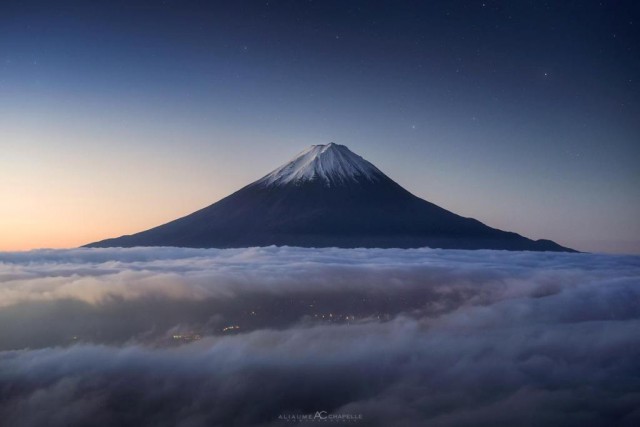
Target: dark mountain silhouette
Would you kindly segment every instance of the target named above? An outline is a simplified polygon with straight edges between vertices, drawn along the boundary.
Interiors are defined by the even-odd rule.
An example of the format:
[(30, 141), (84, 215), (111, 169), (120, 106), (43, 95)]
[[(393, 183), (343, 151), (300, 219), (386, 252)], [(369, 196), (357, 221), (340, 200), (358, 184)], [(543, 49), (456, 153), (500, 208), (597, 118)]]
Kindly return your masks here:
[(474, 219), (462, 217), (415, 196), (388, 177), (373, 165), (344, 146), (332, 143), (312, 146), (284, 165), (257, 181), (205, 208), (169, 223), (138, 233), (91, 243), (90, 247), (174, 246), (182, 247), (221, 248), (281, 245), (309, 247), (356, 247), (403, 248), (422, 247), (468, 249), (489, 249), (551, 251), (574, 251), (549, 240), (532, 240), (515, 233), (492, 228)]

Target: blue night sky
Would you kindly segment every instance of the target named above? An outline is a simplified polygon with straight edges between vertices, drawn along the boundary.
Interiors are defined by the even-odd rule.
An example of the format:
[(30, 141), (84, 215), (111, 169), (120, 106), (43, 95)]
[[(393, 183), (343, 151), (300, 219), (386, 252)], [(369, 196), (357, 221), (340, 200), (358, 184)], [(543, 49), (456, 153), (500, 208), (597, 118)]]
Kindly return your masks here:
[(0, 227), (0, 250), (72, 246), (149, 228), (206, 206), (265, 174), (311, 144), (339, 142), (367, 159), (411, 192), (456, 213), (533, 238), (547, 238), (580, 250), (640, 253), (640, 51), (640, 6), (634, 1), (277, 1), (5, 1), (0, 2)]

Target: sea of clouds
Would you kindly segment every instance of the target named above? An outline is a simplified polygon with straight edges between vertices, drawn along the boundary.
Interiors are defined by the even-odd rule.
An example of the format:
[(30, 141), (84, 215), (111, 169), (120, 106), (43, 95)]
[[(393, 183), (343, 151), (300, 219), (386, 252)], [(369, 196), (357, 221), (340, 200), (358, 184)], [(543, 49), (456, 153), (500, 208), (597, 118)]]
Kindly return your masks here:
[(229, 250), (158, 248), (46, 250), (0, 254), (0, 420), (12, 426), (269, 426), (294, 424), (295, 416), (320, 415), (313, 424), (329, 423), (329, 414), (353, 418), (332, 425), (428, 426), (633, 426), (640, 425), (640, 256), (492, 251), (364, 249), (313, 249), (268, 247)]

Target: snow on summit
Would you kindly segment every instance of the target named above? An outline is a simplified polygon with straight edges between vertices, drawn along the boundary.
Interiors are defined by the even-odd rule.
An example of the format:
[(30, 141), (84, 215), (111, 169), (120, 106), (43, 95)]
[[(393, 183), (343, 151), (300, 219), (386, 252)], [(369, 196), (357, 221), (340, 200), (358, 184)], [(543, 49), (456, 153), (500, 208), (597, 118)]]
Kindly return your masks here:
[(323, 145), (313, 145), (300, 153), (290, 161), (276, 169), (261, 179), (256, 183), (268, 186), (275, 186), (308, 181), (322, 180), (329, 186), (353, 181), (357, 182), (363, 180), (375, 181), (385, 175), (372, 164), (351, 151), (346, 146), (333, 143)]

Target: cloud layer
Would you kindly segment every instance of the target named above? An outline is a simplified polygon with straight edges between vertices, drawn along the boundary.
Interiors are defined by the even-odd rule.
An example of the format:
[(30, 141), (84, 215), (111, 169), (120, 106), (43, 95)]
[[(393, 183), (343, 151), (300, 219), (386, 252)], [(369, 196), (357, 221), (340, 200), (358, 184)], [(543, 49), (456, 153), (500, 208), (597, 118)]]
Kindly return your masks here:
[(288, 425), (278, 417), (321, 412), (363, 416), (352, 424), (381, 426), (546, 425), (637, 425), (640, 420), (640, 257), (607, 255), (482, 251), (269, 248), (210, 250), (162, 248), (50, 250), (0, 254), (0, 412), (0, 417), (15, 426), (120, 425), (180, 426)]

